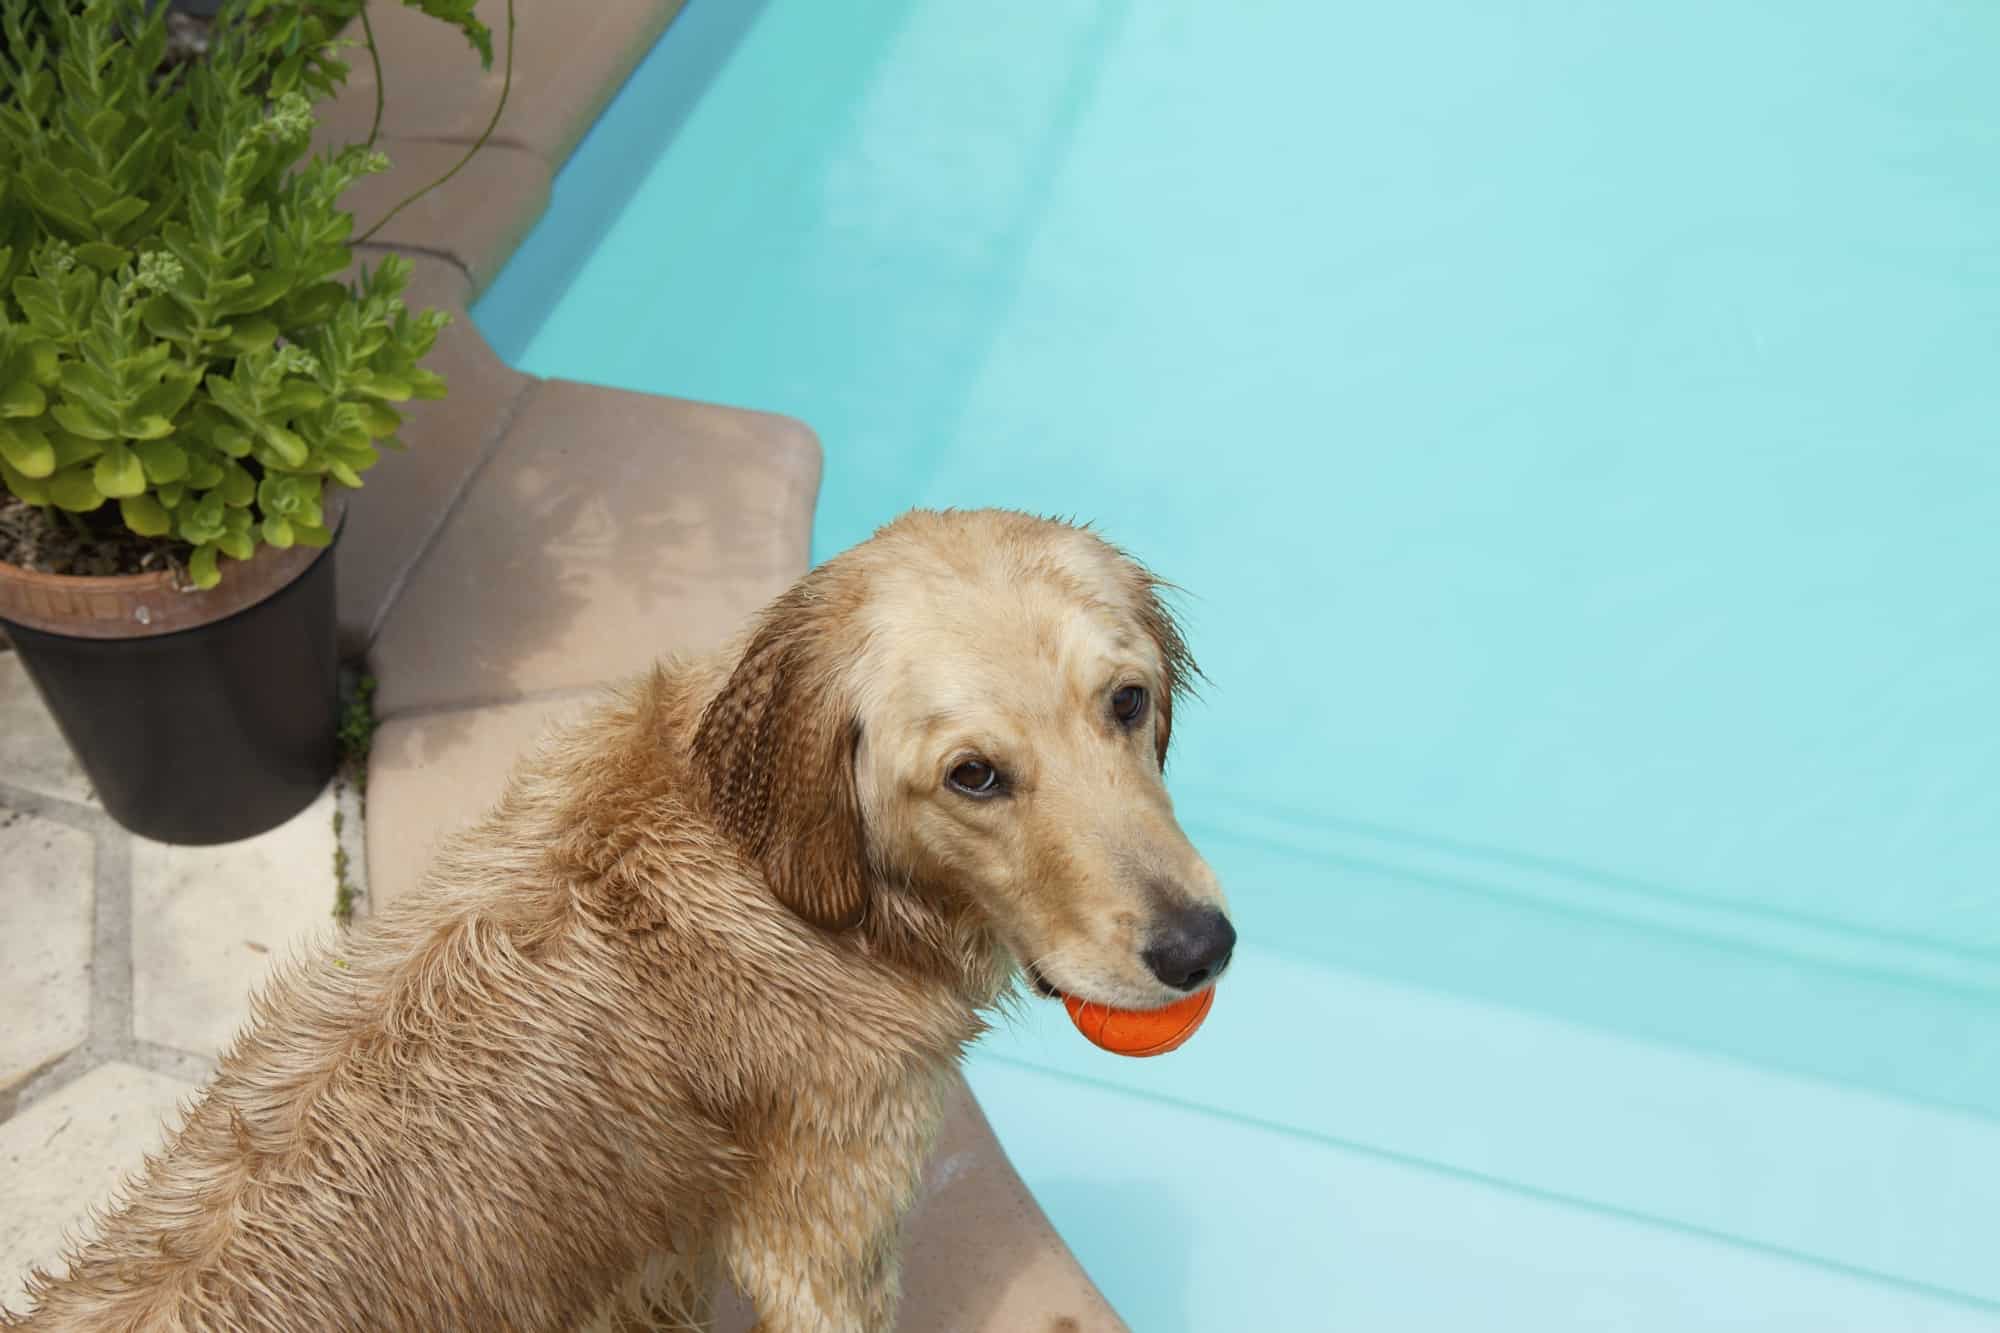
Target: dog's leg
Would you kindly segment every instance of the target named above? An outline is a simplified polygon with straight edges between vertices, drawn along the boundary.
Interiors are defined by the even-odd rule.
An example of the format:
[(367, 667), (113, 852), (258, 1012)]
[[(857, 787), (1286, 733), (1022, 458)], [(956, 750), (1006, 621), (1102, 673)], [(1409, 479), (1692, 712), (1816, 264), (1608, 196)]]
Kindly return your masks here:
[(712, 1333), (713, 1301), (719, 1276), (710, 1256), (700, 1255), (690, 1258), (670, 1251), (653, 1254), (607, 1298), (603, 1307), (573, 1333)]
[[(903, 1087), (869, 1102), (850, 1092), (801, 1097), (770, 1130), (777, 1136), (735, 1208), (724, 1237), (724, 1255), (731, 1275), (757, 1312), (756, 1333), (891, 1333), (899, 1293), (900, 1221), (915, 1197), (935, 1133), (941, 1103), (934, 1086)], [(841, 1124), (807, 1122), (805, 1108), (837, 1111)]]

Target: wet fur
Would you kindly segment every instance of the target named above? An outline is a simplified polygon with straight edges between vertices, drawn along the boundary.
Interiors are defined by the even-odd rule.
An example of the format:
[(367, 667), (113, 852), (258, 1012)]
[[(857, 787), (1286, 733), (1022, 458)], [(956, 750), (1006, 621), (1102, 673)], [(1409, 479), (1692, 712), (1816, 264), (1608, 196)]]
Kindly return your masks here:
[[(522, 763), (497, 809), (444, 848), (418, 894), (279, 972), (178, 1134), (69, 1258), (69, 1276), (33, 1278), (27, 1328), (81, 1330), (702, 1328), (722, 1273), (746, 1292), (767, 1332), (890, 1329), (897, 1292), (898, 1222), (913, 1198), (948, 1079), (1030, 948), (1121, 987), (1123, 935), (1085, 938), (1098, 918), (1142, 912), (1140, 891), (1092, 904), (1093, 846), (1111, 828), (1120, 861), (1215, 890), (1156, 793), (1174, 701), (1193, 667), (1148, 574), (1090, 535), (1064, 524), (989, 512), (910, 515), (802, 580), (721, 654), (655, 670)], [(900, 744), (924, 764), (901, 658), (933, 642), (1023, 679), (1059, 680), (1088, 657), (1069, 621), (1098, 625), (1088, 653), (1137, 653), (1160, 704), (1135, 767), (1093, 718), (1066, 752), (1119, 788), (1090, 813), (1061, 793), (1005, 814), (1035, 829), (938, 822), (1003, 816), (938, 805), (882, 746)], [(938, 592), (993, 599), (976, 642), (934, 602)], [(1096, 789), (1045, 766), (1036, 780), (1050, 794)], [(1051, 698), (1023, 728), (1060, 726), (1065, 703)]]

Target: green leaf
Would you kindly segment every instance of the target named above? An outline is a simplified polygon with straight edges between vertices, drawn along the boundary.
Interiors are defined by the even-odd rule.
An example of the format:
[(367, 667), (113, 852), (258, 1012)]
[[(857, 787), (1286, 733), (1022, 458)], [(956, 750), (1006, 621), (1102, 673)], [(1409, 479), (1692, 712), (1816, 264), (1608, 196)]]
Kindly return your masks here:
[(348, 301), (350, 294), (347, 288), (339, 282), (324, 281), (299, 290), (286, 299), (280, 313), (280, 322), (288, 329), (300, 329), (321, 324), (328, 320)]
[(63, 510), (80, 513), (93, 511), (105, 503), (106, 498), (92, 480), (92, 469), (81, 467), (61, 470), (48, 479), (47, 490), (50, 501)]
[(225, 504), (233, 508), (242, 508), (250, 505), (256, 494), (256, 483), (247, 470), (232, 460), (222, 463), (223, 480), (217, 489)]
[(224, 474), (221, 465), (212, 459), (197, 457), (190, 457), (188, 482), (195, 490), (208, 491), (221, 484)]
[(198, 589), (211, 589), (221, 581), (217, 561), (219, 548), (212, 542), (199, 545), (189, 560), (189, 573), (191, 581)]
[(90, 241), (76, 246), (73, 251), (78, 259), (104, 275), (114, 273), (131, 259), (131, 252), (123, 247), (100, 241)]
[(91, 440), (109, 441), (118, 438), (118, 432), (115, 427), (81, 405), (73, 402), (62, 402), (54, 405), (51, 414), (59, 425), (73, 434)]
[(235, 323), (223, 345), (230, 352), (240, 354), (266, 349), (274, 344), (280, 332), (277, 325), (268, 319), (250, 318)]
[[(114, 106), (101, 106), (85, 119), (82, 126), (82, 137), (87, 141), (101, 144), (114, 142), (125, 122), (125, 115)], [(88, 110), (90, 104), (86, 103), (82, 110)]]
[(360, 475), (346, 463), (338, 460), (330, 460), (327, 473), (344, 485), (351, 488), (360, 488), (364, 484)]
[(100, 442), (82, 438), (58, 427), (50, 430), (50, 439), (55, 451), (58, 468), (65, 468), (94, 459), (103, 452), (104, 445)]
[(167, 439), (152, 439), (133, 444), (132, 450), (140, 459), (148, 481), (156, 485), (178, 481), (185, 477), (188, 471), (187, 453), (179, 444)]
[(108, 205), (92, 210), (91, 221), (108, 234), (114, 232), (145, 214), (149, 207), (145, 200), (127, 195)]
[[(116, 434), (117, 416), (116, 403), (126, 397), (122, 380), (111, 375), (100, 363), (100, 358), (92, 357), (88, 360), (65, 361), (60, 367), (59, 382), (65, 396), (91, 413), (93, 418)], [(103, 349), (101, 344), (108, 339), (93, 336), (83, 347), (86, 356)], [(102, 329), (93, 329), (93, 335), (101, 333)]]
[(241, 458), (249, 455), (252, 448), (252, 441), (248, 433), (234, 426), (228, 425), (217, 425), (211, 437), (212, 442), (218, 450), (233, 458)]
[(269, 410), (280, 416), (290, 416), (315, 409), (325, 403), (328, 395), (320, 386), (308, 380), (296, 377), (288, 377), (281, 388), (269, 401)]
[(136, 534), (148, 537), (164, 536), (171, 530), (171, 518), (166, 509), (152, 496), (144, 494), (121, 499), (119, 503), (122, 516), (127, 527)]
[(169, 372), (158, 382), (139, 394), (135, 409), (142, 416), (159, 416), (170, 420), (179, 414), (191, 398), (198, 384), (198, 376), (191, 373)]
[(0, 481), (7, 489), (24, 502), (40, 506), (51, 503), (44, 481), (26, 477), (0, 457)]
[(156, 414), (130, 416), (123, 421), (125, 438), (136, 441), (158, 440), (172, 433), (173, 425), (170, 418)]
[(270, 545), (282, 549), (290, 548), (295, 542), (293, 527), (286, 519), (274, 515), (264, 518), (261, 529), (264, 538)]
[(213, 449), (232, 457), (245, 457), (251, 452), (251, 438), (246, 431), (212, 403), (198, 402), (184, 432), (190, 440), (203, 442)]
[(291, 525), (294, 538), (297, 545), (315, 548), (323, 548), (331, 545), (332, 533), (325, 527), (293, 521)]
[(182, 539), (198, 546), (215, 540), (227, 529), (224, 521), (225, 507), (219, 497), (211, 494), (177, 508), (177, 530)]
[(277, 456), (283, 466), (295, 468), (303, 466), (309, 458), (310, 450), (304, 439), (294, 432), (284, 427), (266, 423), (261, 432), (261, 437)]
[(60, 170), (46, 160), (31, 162), (24, 168), (20, 178), (33, 205), (45, 218), (78, 237), (88, 237), (93, 231), (88, 206), (76, 189)]
[(376, 398), (392, 401), (405, 401), (413, 396), (414, 384), (411, 379), (376, 370), (356, 386), (358, 391)]
[(140, 309), (145, 328), (155, 336), (173, 342), (183, 342), (193, 338), (193, 329), (182, 306), (173, 297), (163, 294), (155, 294)]
[(291, 519), (299, 519), (316, 524), (320, 518), (319, 510), (321, 482), (317, 477), (292, 474), (267, 474), (257, 485), (257, 502), (264, 513)]
[(371, 436), (377, 438), (391, 436), (398, 430), (404, 418), (401, 413), (381, 402), (364, 402), (355, 405), (359, 419)]
[(490, 69), (493, 61), (492, 39), (490, 29), (474, 14), (475, 0), (405, 0), (408, 4), (435, 18), (459, 28), (467, 40), (480, 55), (483, 68)]
[(0, 417), (14, 418), (39, 416), (46, 410), (47, 400), (45, 391), (31, 380), (21, 379), (0, 387)]
[(58, 382), (60, 370), (60, 350), (49, 341), (30, 343), (27, 349), (31, 360), (31, 379), (45, 388)]
[(0, 421), (0, 457), (21, 474), (31, 479), (47, 478), (56, 471), (58, 464), (55, 449), (43, 431), (31, 425)]
[(421, 368), (413, 371), (411, 377), (411, 397), (421, 400), (436, 400), (444, 398), (447, 394), (447, 384), (443, 376), (435, 372)]
[(121, 443), (109, 444), (93, 465), (92, 477), (97, 490), (107, 497), (122, 498), (142, 494), (146, 488), (146, 480), (142, 464), (136, 454)]
[(154, 493), (160, 504), (169, 510), (178, 508), (183, 498), (186, 488), (182, 483), (176, 482), (158, 486)]
[(252, 275), (251, 284), (222, 304), (221, 310), (223, 314), (232, 316), (261, 310), (282, 298), (294, 283), (294, 276), (289, 270), (267, 269)]
[(237, 561), (245, 561), (250, 559), (254, 553), (255, 547), (254, 540), (245, 533), (237, 531), (228, 531), (218, 538), (216, 544), (224, 554)]

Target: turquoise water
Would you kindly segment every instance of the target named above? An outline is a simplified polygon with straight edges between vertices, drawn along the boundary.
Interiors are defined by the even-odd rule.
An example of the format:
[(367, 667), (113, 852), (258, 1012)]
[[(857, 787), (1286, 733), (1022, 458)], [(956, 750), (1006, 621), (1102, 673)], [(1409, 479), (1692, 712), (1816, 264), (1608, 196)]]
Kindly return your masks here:
[(534, 372), (792, 413), (819, 431), (829, 459), (814, 544), (829, 555), (909, 504), (1001, 504), (1089, 517), (1179, 584), (1211, 690), (1178, 724), (1174, 787), (1184, 820), (1229, 884), (1245, 946), (1201, 1037), (1167, 1060), (1124, 1062), (1087, 1048), (1049, 1007), (987, 1043), (971, 1074), (1010, 1151), (1073, 1247), (1136, 1329), (2000, 1329), (2000, 161), (2000, 10), (1962, 2), (1593, 5), (1517, 0), (953, 3), (693, 0), (562, 173), (551, 212), (475, 312), (503, 355)]

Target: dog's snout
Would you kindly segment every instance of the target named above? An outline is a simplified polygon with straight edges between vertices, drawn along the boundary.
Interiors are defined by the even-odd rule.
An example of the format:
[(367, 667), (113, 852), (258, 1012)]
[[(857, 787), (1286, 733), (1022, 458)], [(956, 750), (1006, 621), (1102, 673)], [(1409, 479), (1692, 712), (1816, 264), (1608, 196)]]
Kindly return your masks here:
[(1140, 956), (1150, 971), (1165, 985), (1189, 992), (1218, 976), (1231, 958), (1237, 935), (1227, 916), (1211, 907), (1181, 909), (1166, 917)]

